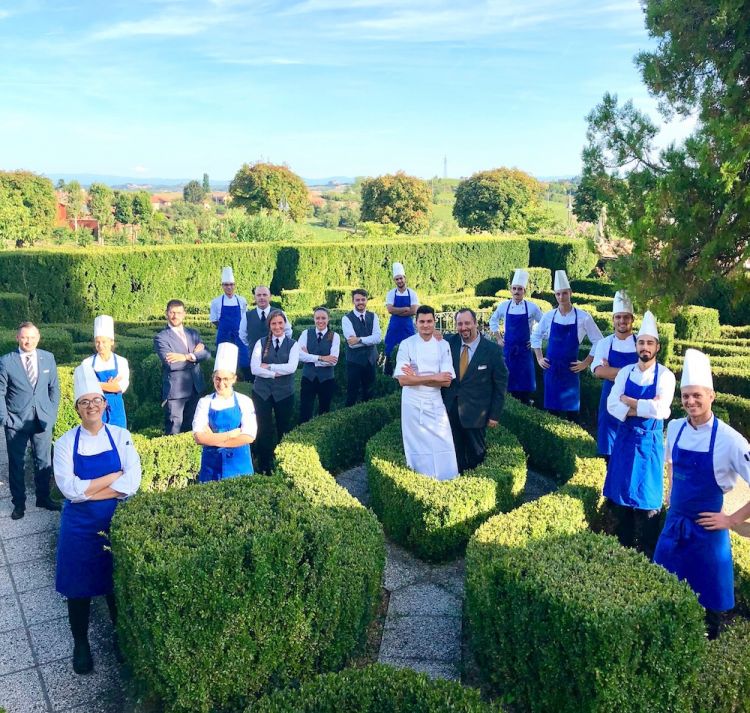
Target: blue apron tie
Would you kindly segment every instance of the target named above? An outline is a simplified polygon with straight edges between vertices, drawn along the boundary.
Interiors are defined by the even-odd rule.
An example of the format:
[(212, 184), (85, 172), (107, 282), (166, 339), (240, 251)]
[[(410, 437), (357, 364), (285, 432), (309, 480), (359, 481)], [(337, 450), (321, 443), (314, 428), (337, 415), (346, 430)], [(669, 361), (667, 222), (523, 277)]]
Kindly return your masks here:
[[(90, 597), (110, 594), (113, 590), (112, 572), (113, 564), (108, 536), (112, 517), (119, 502), (117, 498), (102, 500), (90, 500), (76, 503), (66, 500), (62, 511), (56, 561), (56, 591), (68, 598)], [(108, 427), (104, 425), (111, 448), (98, 454), (85, 456), (79, 453), (80, 426), (76, 432), (73, 449), (73, 472), (80, 480), (92, 480), (122, 470), (122, 463)]]
[(565, 325), (554, 322), (554, 317), (558, 310), (553, 315), (548, 342), (546, 357), (550, 363), (549, 369), (544, 370), (544, 409), (559, 411), (580, 411), (580, 378), (578, 373), (570, 371), (570, 364), (578, 359), (579, 344), (577, 322), (577, 309), (573, 308), (575, 319), (573, 324)]
[[(604, 380), (602, 388), (598, 412), (597, 435), (598, 454), (610, 456), (620, 421), (610, 414), (607, 409), (607, 400), (611, 392), (613, 381)], [(618, 352), (613, 349), (615, 337), (606, 357), (610, 367), (620, 369), (631, 364), (637, 363), (638, 359), (637, 352)], [(632, 336), (633, 342), (636, 343), (636, 337)]]
[(220, 313), (217, 330), (216, 341), (217, 347), (220, 343), (227, 342), (235, 344), (238, 348), (238, 366), (241, 368), (249, 367), (250, 363), (249, 349), (239, 337), (239, 330), (241, 322), (242, 314), (239, 302), (239, 298), (237, 298), (237, 305), (224, 305), (224, 299), (225, 295), (222, 295)]
[(507, 391), (512, 392), (536, 392), (536, 379), (533, 353), (530, 346), (530, 332), (528, 314), (528, 302), (524, 299), (525, 314), (509, 314), (510, 304), (505, 316), (504, 356), (508, 372), (508, 380)]
[[(103, 416), (104, 423), (119, 426), (123, 428), (127, 428), (123, 394), (122, 392), (103, 392), (107, 403), (107, 408)], [(92, 367), (97, 378), (100, 383), (106, 383), (108, 379), (117, 377), (119, 373), (116, 355), (113, 354), (114, 360), (114, 369), (96, 371), (95, 364), (98, 355), (94, 354), (92, 362)]]
[[(390, 356), (394, 349), (405, 339), (416, 333), (413, 317), (409, 316), (391, 315), (389, 321), (384, 343), (384, 350), (386, 357)], [(409, 289), (405, 295), (399, 295), (397, 291), (394, 298), (393, 307), (400, 308), (411, 306), (411, 299)]]
[(709, 450), (705, 453), (679, 448), (679, 441), (688, 421), (682, 425), (672, 449), (672, 488), (671, 501), (664, 528), (657, 543), (654, 562), (663, 566), (682, 580), (686, 580), (698, 597), (699, 602), (704, 608), (719, 611), (726, 611), (734, 607), (734, 579), (729, 530), (708, 530), (695, 522), (700, 512), (720, 512), (723, 505), (723, 493), (716, 481), (713, 462), (714, 448), (719, 419), (714, 417)]
[[(249, 443), (238, 447), (226, 447), (204, 446), (201, 457), (201, 467), (198, 477), (199, 482), (205, 482), (224, 479), (244, 475), (250, 475), (254, 473)], [(209, 407), (209, 426), (214, 433), (223, 433), (241, 427), (242, 413), (238, 403), (236, 393), (233, 393), (234, 405), (230, 408), (218, 410)], [(211, 402), (217, 395), (212, 394)]]

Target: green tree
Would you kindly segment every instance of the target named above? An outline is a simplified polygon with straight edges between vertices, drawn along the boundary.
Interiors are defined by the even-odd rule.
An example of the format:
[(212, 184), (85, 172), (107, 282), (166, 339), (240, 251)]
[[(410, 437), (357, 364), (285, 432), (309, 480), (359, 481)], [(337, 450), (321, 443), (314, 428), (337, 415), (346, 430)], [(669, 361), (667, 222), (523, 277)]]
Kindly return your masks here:
[(11, 172), (0, 172), (0, 239), (13, 240), (17, 247), (29, 246), (51, 236), (55, 221), (57, 201), (51, 181), (41, 176), (26, 171), (15, 171)]
[(211, 191), (209, 177), (208, 173), (204, 173), (203, 176), (202, 189), (203, 187), (204, 194), (209, 194)]
[(88, 196), (88, 208), (93, 218), (99, 221), (100, 228), (106, 228), (112, 226), (114, 221), (113, 208), (114, 193), (110, 187), (104, 184), (98, 183), (92, 183), (89, 189)]
[(514, 231), (523, 232), (528, 229), (532, 216), (536, 215), (542, 192), (542, 186), (535, 178), (518, 169), (499, 168), (493, 170), (481, 171), (460, 182), (457, 188), (453, 214), (459, 225), (471, 233), (482, 232)]
[(396, 225), (399, 232), (410, 234), (424, 233), (428, 230), (432, 193), (429, 184), (425, 181), (401, 172), (363, 180), (361, 187), (362, 201), (360, 211), (362, 221)]
[(66, 184), (64, 191), (66, 198), (66, 206), (68, 217), (73, 219), (74, 223), (74, 230), (78, 231), (78, 220), (82, 215), (84, 203), (84, 193), (79, 182), (74, 180)]
[(151, 203), (151, 195), (146, 191), (139, 191), (132, 196), (132, 204), (133, 222), (139, 225), (147, 225), (150, 221), (153, 215), (153, 207)]
[(618, 261), (619, 279), (645, 302), (669, 312), (674, 305), (695, 301), (716, 277), (735, 282), (739, 293), (749, 290), (743, 265), (750, 256), (750, 114), (750, 35), (744, 28), (750, 27), (750, 5), (729, 0), (647, 0), (644, 4), (647, 30), (657, 42), (655, 50), (639, 54), (636, 60), (648, 90), (659, 99), (659, 110), (666, 119), (690, 115), (697, 120), (695, 131), (684, 142), (660, 150), (656, 148), (657, 127), (630, 102), (620, 105), (616, 96), (607, 94), (590, 115), (583, 167), (595, 177), (595, 198), (606, 204), (609, 222), (633, 241), (632, 253)]
[(263, 210), (288, 214), (296, 223), (304, 220), (310, 208), (308, 191), (304, 181), (287, 167), (266, 163), (256, 163), (252, 165), (245, 164), (238, 170), (229, 187), (233, 207), (243, 207), (249, 213), (257, 213)]
[(116, 221), (124, 225), (132, 224), (133, 220), (133, 202), (132, 195), (126, 192), (120, 191), (115, 192), (114, 209), (114, 216)]
[(198, 204), (202, 203), (205, 197), (205, 191), (202, 185), (196, 180), (192, 180), (186, 184), (183, 190), (183, 199), (189, 203)]

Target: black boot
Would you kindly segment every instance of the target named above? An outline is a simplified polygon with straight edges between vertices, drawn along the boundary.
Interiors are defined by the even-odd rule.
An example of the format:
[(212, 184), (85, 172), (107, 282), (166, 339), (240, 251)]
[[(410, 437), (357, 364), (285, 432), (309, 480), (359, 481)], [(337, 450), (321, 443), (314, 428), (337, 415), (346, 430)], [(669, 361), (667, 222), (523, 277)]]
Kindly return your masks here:
[(87, 597), (83, 598), (71, 598), (67, 600), (69, 620), (74, 642), (73, 663), (74, 672), (78, 674), (87, 674), (93, 670), (93, 661), (88, 640), (88, 634), (91, 599)]
[(708, 638), (710, 640), (714, 640), (718, 638), (721, 632), (723, 621), (723, 612), (709, 609), (706, 609), (705, 614), (705, 620)]
[(83, 675), (87, 674), (93, 671), (93, 660), (88, 640), (85, 639), (74, 642), (73, 661), (73, 669), (76, 674)]

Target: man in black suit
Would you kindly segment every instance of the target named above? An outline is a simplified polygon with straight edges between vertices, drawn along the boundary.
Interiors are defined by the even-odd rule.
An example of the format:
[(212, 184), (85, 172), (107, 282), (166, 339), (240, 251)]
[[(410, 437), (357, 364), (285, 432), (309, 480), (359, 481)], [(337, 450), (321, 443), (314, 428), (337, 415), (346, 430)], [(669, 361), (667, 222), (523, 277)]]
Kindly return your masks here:
[(24, 459), (27, 446), (31, 440), (35, 476), (36, 506), (49, 510), (61, 510), (61, 505), (50, 498), (50, 481), (52, 474), (51, 449), (53, 428), (57, 417), (60, 395), (60, 390), (55, 359), (51, 353), (37, 348), (40, 337), (39, 330), (32, 322), (24, 322), (19, 327), (15, 336), (20, 348), (0, 357), (0, 425), (4, 425), (9, 462), (9, 484), (14, 508), (11, 517), (16, 521), (25, 515), (25, 499)]
[(204, 382), (199, 362), (203, 361), (210, 356), (197, 331), (183, 326), (185, 315), (184, 303), (179, 300), (172, 300), (167, 304), (166, 315), (169, 326), (158, 333), (154, 338), (154, 348), (163, 365), (162, 398), (166, 406), (165, 421), (165, 434), (172, 435), (191, 430), (196, 404), (204, 389)]
[(486, 450), (485, 438), (487, 425), (492, 428), (497, 427), (504, 403), (508, 376), (501, 349), (493, 342), (478, 334), (476, 313), (468, 308), (456, 312), (456, 327), (457, 333), (446, 337), (451, 349), (456, 377), (449, 387), (443, 389), (443, 398), (449, 418), (460, 473), (475, 468), (484, 461)]

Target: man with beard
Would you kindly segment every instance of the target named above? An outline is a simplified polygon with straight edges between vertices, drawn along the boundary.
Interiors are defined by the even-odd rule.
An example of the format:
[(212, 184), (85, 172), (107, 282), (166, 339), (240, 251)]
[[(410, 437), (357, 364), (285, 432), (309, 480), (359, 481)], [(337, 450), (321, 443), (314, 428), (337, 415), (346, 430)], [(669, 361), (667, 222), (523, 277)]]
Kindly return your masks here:
[(660, 348), (656, 320), (652, 313), (647, 310), (637, 337), (638, 363), (624, 367), (618, 372), (607, 401), (608, 412), (620, 422), (608, 466), (603, 492), (616, 519), (615, 533), (623, 546), (633, 546), (649, 557), (653, 556), (663, 495), (664, 446), (663, 437), (664, 422), (669, 416), (676, 383), (674, 374), (655, 360)]

